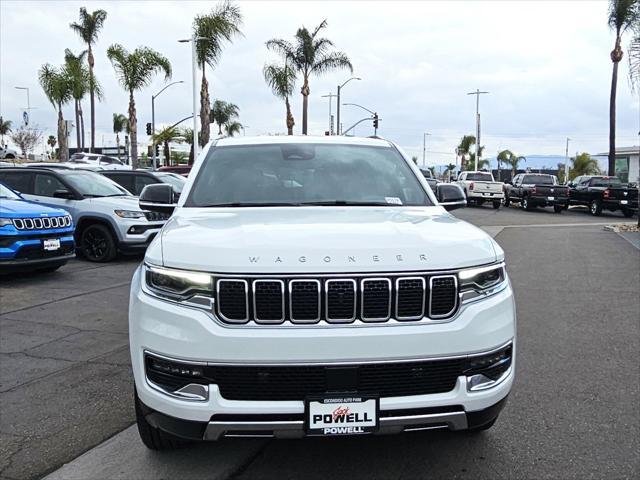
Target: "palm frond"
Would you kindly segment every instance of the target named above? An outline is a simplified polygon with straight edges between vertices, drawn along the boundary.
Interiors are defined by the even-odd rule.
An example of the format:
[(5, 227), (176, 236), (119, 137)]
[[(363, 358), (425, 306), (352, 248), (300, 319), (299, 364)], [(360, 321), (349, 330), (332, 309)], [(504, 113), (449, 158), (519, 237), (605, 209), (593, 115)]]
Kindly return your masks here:
[(632, 90), (640, 89), (640, 26), (637, 26), (634, 36), (631, 41), (628, 49), (629, 65), (629, 79), (631, 84)]
[(321, 56), (312, 67), (310, 70), (317, 74), (322, 74), (332, 70), (341, 69), (348, 69), (351, 74), (353, 71), (353, 67), (348, 57), (343, 52), (333, 52)]
[(128, 124), (128, 119), (125, 115), (116, 113), (113, 113), (113, 132), (117, 134), (121, 132), (126, 129), (126, 125)]
[(64, 67), (58, 69), (48, 64), (44, 64), (38, 72), (39, 82), (47, 98), (53, 106), (57, 109), (71, 100), (72, 96), (72, 90), (68, 75)]
[(618, 35), (623, 33), (630, 27), (634, 27), (640, 19), (640, 2), (637, 0), (610, 0), (609, 7), (608, 22), (610, 27), (615, 30)]
[(96, 43), (99, 33), (103, 26), (107, 16), (107, 12), (103, 10), (96, 10), (89, 14), (85, 7), (81, 7), (79, 13), (79, 22), (72, 22), (69, 26), (86, 44), (90, 45)]
[(196, 16), (193, 25), (194, 36), (206, 39), (197, 41), (196, 50), (198, 63), (202, 65), (207, 64), (213, 68), (218, 63), (224, 44), (232, 41), (233, 37), (237, 35), (243, 35), (239, 28), (242, 24), (243, 18), (239, 7), (228, 1), (224, 1), (212, 10), (210, 14)]
[(263, 75), (266, 83), (277, 97), (284, 99), (292, 95), (295, 87), (295, 83), (297, 78), (295, 70), (291, 68), (285, 63), (284, 67), (276, 64), (265, 65), (263, 69)]

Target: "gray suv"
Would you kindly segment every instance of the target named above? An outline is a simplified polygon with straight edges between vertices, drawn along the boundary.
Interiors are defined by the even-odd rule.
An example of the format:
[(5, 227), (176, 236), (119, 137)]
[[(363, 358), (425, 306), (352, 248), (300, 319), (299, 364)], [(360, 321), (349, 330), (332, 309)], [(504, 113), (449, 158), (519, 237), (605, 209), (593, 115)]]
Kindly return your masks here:
[(118, 252), (128, 253), (143, 252), (170, 215), (162, 213), (143, 211), (139, 208), (138, 199), (114, 182), (94, 172), (71, 169), (25, 168), (3, 168), (0, 172), (0, 181), (22, 194), (25, 199), (53, 207), (63, 208), (71, 214), (76, 227), (75, 238), (79, 253), (88, 260), (96, 262), (107, 262), (115, 258)]

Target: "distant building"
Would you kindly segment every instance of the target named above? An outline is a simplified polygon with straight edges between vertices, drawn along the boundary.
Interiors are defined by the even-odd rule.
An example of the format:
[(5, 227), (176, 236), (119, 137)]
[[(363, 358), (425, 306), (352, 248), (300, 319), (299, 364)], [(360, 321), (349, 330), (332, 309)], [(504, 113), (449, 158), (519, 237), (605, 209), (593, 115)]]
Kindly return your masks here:
[[(615, 154), (615, 175), (619, 177), (624, 182), (640, 182), (639, 157), (640, 159), (640, 146), (632, 146), (630, 147), (625, 147), (617, 148)], [(597, 155), (607, 157), (608, 153), (602, 153)]]

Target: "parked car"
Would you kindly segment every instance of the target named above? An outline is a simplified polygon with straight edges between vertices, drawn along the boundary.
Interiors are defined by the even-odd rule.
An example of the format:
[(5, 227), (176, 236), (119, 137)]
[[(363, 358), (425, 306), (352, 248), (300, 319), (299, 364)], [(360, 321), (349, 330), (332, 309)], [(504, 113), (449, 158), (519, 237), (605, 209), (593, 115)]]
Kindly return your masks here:
[(32, 162), (28, 163), (23, 163), (22, 166), (24, 167), (39, 168), (62, 169), (75, 169), (93, 171), (100, 171), (104, 170), (103, 167), (98, 166), (93, 164), (76, 162)]
[(86, 165), (92, 165), (100, 167), (106, 170), (131, 170), (132, 167), (123, 163), (118, 158), (106, 155), (91, 153), (79, 152), (72, 155), (68, 163)]
[(179, 195), (181, 193), (186, 181), (185, 177), (173, 173), (165, 172), (156, 172), (143, 170), (121, 171), (115, 171), (111, 170), (101, 172), (101, 174), (115, 182), (136, 196), (139, 196), (145, 186), (160, 183), (164, 183), (172, 185), (175, 193)]
[(74, 249), (74, 225), (71, 216), (64, 210), (57, 208), (52, 208), (26, 201), (18, 194), (0, 182), (0, 274), (8, 273), (20, 270), (54, 271), (66, 263), (75, 256)]
[(512, 181), (505, 184), (505, 205), (507, 206), (513, 203), (519, 203), (524, 210), (530, 211), (537, 207), (543, 207), (552, 206), (555, 213), (561, 213), (564, 209), (568, 208), (569, 197), (568, 196), (568, 187), (559, 185), (556, 176), (545, 174), (531, 174), (523, 173), (515, 176)]
[(465, 193), (468, 202), (481, 206), (486, 202), (490, 202), (494, 209), (499, 209), (504, 198), (503, 183), (494, 181), (492, 173), (480, 171), (462, 171), (459, 176), (456, 183), (462, 188)]
[(591, 214), (595, 216), (599, 216), (603, 210), (614, 211), (621, 211), (625, 217), (630, 217), (638, 211), (638, 188), (633, 188), (623, 184), (619, 178), (614, 176), (579, 176), (569, 183), (569, 201), (571, 205), (583, 205), (588, 206)]
[(177, 165), (173, 166), (164, 166), (159, 168), (158, 171), (165, 172), (169, 172), (179, 174), (179, 175), (187, 177), (191, 171), (192, 167), (191, 165)]
[(152, 212), (144, 212), (138, 206), (137, 199), (126, 190), (98, 173), (73, 169), (17, 168), (0, 170), (0, 180), (13, 189), (20, 192), (24, 198), (47, 206), (63, 208), (71, 213), (76, 227), (75, 237), (79, 253), (88, 260), (96, 262), (106, 262), (115, 258), (118, 251), (125, 253), (143, 252), (167, 219), (169, 215)]
[[(513, 383), (516, 337), (514, 297), (505, 268), (503, 250), (488, 234), (446, 212), (466, 205), (460, 186), (442, 183), (432, 193), (417, 167), (390, 142), (372, 138), (291, 136), (223, 138), (205, 147), (167, 224), (149, 247), (132, 280), (129, 311), (130, 348), (135, 384), (135, 408), (139, 434), (148, 449), (173, 448), (185, 439), (214, 440), (227, 436), (323, 436), (436, 428), (484, 430), (493, 426)], [(172, 189), (168, 184), (147, 185), (140, 197), (141, 208), (165, 212), (172, 209)]]
[(4, 159), (7, 160), (14, 160), (18, 158), (18, 154), (16, 150), (11, 149), (6, 146), (0, 146), (0, 160)]

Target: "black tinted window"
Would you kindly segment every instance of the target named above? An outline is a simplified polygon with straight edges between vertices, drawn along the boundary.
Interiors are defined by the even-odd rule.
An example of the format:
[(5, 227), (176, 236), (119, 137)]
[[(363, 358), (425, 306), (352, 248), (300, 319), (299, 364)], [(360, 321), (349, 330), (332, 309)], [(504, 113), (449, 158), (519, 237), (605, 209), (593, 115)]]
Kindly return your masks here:
[(492, 182), (493, 178), (491, 174), (489, 173), (468, 173), (466, 177), (466, 180), (475, 181), (479, 181)]
[(525, 175), (522, 183), (527, 184), (547, 185), (551, 185), (555, 184), (554, 177), (547, 175)]
[(34, 183), (34, 195), (49, 197), (53, 197), (56, 190), (68, 190), (66, 186), (59, 181), (54, 175), (48, 174), (36, 173)]
[(134, 189), (132, 191), (134, 195), (139, 196), (143, 189), (148, 185), (159, 183), (157, 180), (150, 176), (146, 175), (135, 175)]
[(0, 181), (1, 181), (14, 190), (20, 193), (28, 194), (32, 194), (32, 183), (31, 185), (32, 173), (30, 172), (0, 172)]
[(113, 174), (109, 173), (104, 175), (106, 177), (110, 179), (116, 183), (130, 192), (133, 192), (134, 186), (134, 181), (133, 183), (134, 176), (125, 174)]
[(621, 186), (621, 182), (619, 178), (615, 177), (609, 177), (607, 178), (595, 178), (591, 179), (591, 186), (600, 187)]

